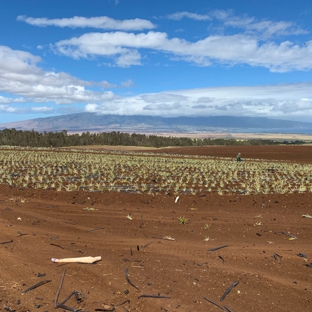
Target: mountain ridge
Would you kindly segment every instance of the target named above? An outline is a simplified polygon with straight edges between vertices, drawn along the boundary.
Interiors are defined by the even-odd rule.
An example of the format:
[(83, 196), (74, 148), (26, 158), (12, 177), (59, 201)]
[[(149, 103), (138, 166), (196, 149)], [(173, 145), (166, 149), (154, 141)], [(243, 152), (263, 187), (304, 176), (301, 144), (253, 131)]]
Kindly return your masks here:
[(271, 119), (264, 117), (243, 117), (221, 116), (199, 117), (164, 117), (156, 116), (128, 115), (99, 115), (95, 113), (77, 113), (65, 115), (33, 119), (22, 121), (0, 124), (0, 129), (11, 128), (18, 130), (33, 130), (41, 132), (46, 131), (59, 131), (66, 130), (70, 132), (92, 131), (96, 132), (119, 131), (129, 132), (127, 131), (156, 132), (168, 131), (175, 132), (210, 131), (224, 129), (260, 129), (281, 129), (290, 130), (295, 128), (312, 129), (312, 123), (275, 119)]

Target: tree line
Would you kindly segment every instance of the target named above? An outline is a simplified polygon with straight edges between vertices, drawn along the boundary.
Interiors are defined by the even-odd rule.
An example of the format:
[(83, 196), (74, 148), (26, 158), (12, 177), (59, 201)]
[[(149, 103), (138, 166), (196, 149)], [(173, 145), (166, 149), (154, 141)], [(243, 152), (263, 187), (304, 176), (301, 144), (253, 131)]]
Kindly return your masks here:
[(116, 146), (120, 145), (127, 146), (163, 147), (170, 146), (195, 146), (218, 145), (273, 145), (278, 143), (289, 144), (302, 144), (306, 142), (302, 141), (298, 141), (290, 142), (286, 141), (282, 142), (277, 142), (272, 140), (254, 139), (245, 140), (225, 139), (218, 138), (218, 139), (207, 138), (201, 139), (194, 139), (183, 137), (174, 137), (172, 136), (166, 137), (154, 135), (139, 134), (133, 133), (132, 134), (120, 132), (106, 132), (96, 133), (84, 132), (81, 134), (68, 134), (66, 130), (59, 132), (38, 132), (33, 130), (29, 131), (17, 130), (13, 128), (9, 129), (0, 130), (0, 145), (18, 146), (27, 147), (59, 147), (72, 146), (95, 145), (109, 145)]

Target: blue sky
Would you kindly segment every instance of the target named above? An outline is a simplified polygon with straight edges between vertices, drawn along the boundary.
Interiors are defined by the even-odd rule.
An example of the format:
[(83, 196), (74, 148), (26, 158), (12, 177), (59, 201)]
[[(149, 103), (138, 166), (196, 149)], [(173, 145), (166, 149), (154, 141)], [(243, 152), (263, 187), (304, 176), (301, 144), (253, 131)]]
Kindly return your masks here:
[(95, 112), (101, 114), (111, 114), (167, 116), (239, 116), (264, 117), (305, 121), (312, 121), (312, 5), (311, 0), (237, 0), (194, 0), (190, 1), (174, 0), (10, 0), (1, 2), (0, 53), (0, 123), (79, 112)]

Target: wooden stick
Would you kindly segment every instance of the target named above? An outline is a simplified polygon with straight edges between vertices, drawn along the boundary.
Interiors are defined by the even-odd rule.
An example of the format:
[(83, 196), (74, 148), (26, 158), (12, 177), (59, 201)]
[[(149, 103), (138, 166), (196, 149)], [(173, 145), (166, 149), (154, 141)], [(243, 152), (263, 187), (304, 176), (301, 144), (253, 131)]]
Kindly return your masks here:
[(30, 287), (23, 291), (21, 292), (23, 293), (27, 293), (27, 292), (36, 288), (47, 283), (51, 282), (51, 280), (44, 280), (42, 281), (41, 281), (38, 283)]
[(212, 252), (213, 251), (215, 251), (229, 246), (227, 245), (221, 245), (223, 246), (220, 246), (213, 248), (207, 250)]
[(62, 263), (66, 262), (75, 263), (88, 263), (90, 264), (101, 260), (101, 256), (96, 256), (98, 257), (86, 257), (68, 258), (63, 258), (59, 259), (53, 258), (50, 260), (53, 262)]
[(220, 299), (220, 301), (223, 301), (227, 295), (228, 295), (232, 288), (236, 286), (239, 282), (234, 282), (224, 293)]
[(141, 290), (131, 282), (128, 276), (128, 268), (125, 268), (124, 274), (126, 279), (128, 283), (139, 291)]
[(165, 296), (150, 294), (143, 294), (139, 296), (138, 295), (138, 299), (143, 298), (157, 298), (170, 299), (170, 298), (169, 296)]

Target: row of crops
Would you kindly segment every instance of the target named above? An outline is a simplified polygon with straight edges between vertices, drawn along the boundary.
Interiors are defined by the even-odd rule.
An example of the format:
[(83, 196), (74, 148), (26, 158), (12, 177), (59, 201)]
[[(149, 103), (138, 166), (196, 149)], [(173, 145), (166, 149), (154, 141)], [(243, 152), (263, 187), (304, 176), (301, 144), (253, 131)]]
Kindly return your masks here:
[(56, 150), (43, 149), (39, 150), (3, 148), (0, 151), (0, 183), (13, 187), (63, 191), (73, 191), (82, 190), (90, 192), (103, 192), (108, 191), (136, 193), (173, 194), (199, 194), (216, 193), (221, 195), (237, 193), (244, 194), (264, 194), (277, 193), (284, 194), (298, 192), (312, 192), (312, 165), (304, 164), (269, 162), (258, 160), (248, 160), (238, 163), (232, 159), (194, 156), (173, 156), (131, 153), (116, 153), (108, 152), (96, 153), (88, 151), (68, 150)]

